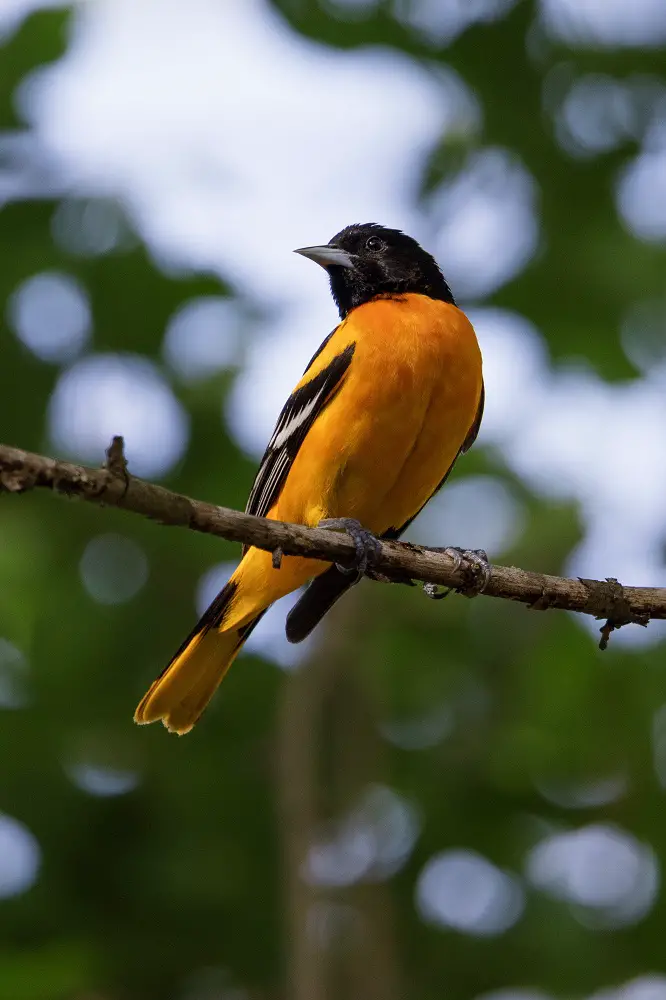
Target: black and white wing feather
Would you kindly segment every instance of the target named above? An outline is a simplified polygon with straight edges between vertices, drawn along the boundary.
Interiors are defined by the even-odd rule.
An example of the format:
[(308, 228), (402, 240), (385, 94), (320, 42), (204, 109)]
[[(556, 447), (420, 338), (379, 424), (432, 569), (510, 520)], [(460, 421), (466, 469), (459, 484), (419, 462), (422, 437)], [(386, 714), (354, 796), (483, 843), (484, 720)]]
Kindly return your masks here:
[[(360, 575), (343, 574), (334, 564), (320, 576), (316, 577), (288, 614), (286, 624), (286, 634), (289, 641), (297, 643), (306, 638), (340, 597), (361, 579)], [(462, 445), (458, 454), (464, 453), (469, 450), (477, 437), (484, 411), (485, 391), (483, 385), (475, 419)], [(398, 539), (407, 529), (422, 508), (416, 514), (398, 528), (391, 528), (381, 536), (387, 539)], [(433, 493), (437, 493), (445, 483), (455, 463), (455, 458), (453, 463)]]
[[(282, 410), (262, 460), (246, 506), (246, 513), (258, 516), (265, 516), (277, 501), (291, 466), (311, 426), (338, 389), (353, 357), (355, 344), (351, 343), (324, 368), (306, 383), (292, 393)], [(327, 342), (326, 340), (310, 363), (309, 368)]]

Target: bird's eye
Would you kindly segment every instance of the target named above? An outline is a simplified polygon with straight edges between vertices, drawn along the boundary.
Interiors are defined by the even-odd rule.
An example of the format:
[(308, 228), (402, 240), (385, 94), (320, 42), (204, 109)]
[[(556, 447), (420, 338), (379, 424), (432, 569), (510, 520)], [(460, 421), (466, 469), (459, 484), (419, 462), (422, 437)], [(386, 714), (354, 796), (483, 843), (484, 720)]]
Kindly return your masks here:
[(376, 236), (371, 236), (366, 243), (366, 247), (368, 250), (375, 251), (380, 250), (383, 246), (382, 240)]

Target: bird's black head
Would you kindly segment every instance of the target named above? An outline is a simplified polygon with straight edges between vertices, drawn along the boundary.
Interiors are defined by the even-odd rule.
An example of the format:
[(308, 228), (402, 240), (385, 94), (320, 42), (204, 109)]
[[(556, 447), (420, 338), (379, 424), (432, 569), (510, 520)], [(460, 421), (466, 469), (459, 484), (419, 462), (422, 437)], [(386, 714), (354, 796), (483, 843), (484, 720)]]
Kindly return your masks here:
[(399, 230), (386, 228), (373, 223), (349, 225), (330, 240), (328, 245), (304, 248), (296, 251), (322, 265), (329, 273), (332, 294), (342, 318), (354, 308), (379, 296), (396, 296), (410, 292), (423, 294), (432, 298), (455, 304), (451, 291), (436, 261), (416, 241)]

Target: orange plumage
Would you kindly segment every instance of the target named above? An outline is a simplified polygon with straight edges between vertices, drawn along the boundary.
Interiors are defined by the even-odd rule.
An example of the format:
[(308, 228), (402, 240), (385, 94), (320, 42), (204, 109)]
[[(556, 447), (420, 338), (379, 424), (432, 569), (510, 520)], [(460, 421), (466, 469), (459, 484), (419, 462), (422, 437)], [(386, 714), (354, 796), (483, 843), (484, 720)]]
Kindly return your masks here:
[[(284, 409), (258, 475), (259, 503), (272, 501), (265, 513), (269, 518), (315, 526), (324, 518), (354, 518), (376, 535), (396, 537), (441, 485), (461, 451), (471, 444), (478, 428), (483, 400), (482, 359), (473, 327), (448, 295), (448, 300), (417, 291), (374, 295), (350, 309), (309, 366)], [(183, 734), (193, 727), (241, 647), (247, 631), (271, 603), (328, 570), (330, 564), (297, 557), (285, 557), (280, 568), (274, 570), (270, 553), (249, 547), (225, 589), (159, 679), (155, 681), (136, 710), (135, 721), (146, 724), (161, 719), (170, 730)], [(286, 454), (303, 427), (307, 428), (293, 455)], [(396, 231), (369, 227), (380, 236)], [(331, 244), (338, 249), (345, 242), (336, 237)], [(257, 485), (248, 508), (257, 503)]]

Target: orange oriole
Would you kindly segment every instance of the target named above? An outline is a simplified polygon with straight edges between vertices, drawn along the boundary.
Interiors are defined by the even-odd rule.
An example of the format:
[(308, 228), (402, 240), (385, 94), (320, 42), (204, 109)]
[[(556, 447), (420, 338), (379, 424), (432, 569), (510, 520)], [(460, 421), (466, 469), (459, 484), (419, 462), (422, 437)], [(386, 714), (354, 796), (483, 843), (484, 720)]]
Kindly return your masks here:
[[(435, 259), (403, 232), (370, 224), (347, 226), (327, 244), (295, 251), (325, 267), (342, 321), (322, 343), (281, 412), (257, 474), (246, 509), (251, 514), (313, 526), (325, 519), (354, 519), (376, 536), (396, 539), (443, 484), (458, 456), (469, 448), (476, 437), (482, 416), (484, 396), (481, 355), (473, 327), (457, 305)], [(271, 553), (246, 546), (239, 566), (159, 678), (152, 685), (135, 711), (135, 722), (142, 724), (162, 720), (169, 730), (182, 734), (193, 728), (252, 629), (272, 602), (312, 580), (309, 587), (287, 617), (287, 636), (292, 642), (304, 639), (343, 592), (360, 579), (326, 562), (285, 556), (279, 569), (273, 568)]]

